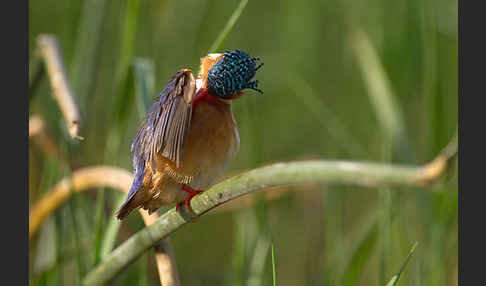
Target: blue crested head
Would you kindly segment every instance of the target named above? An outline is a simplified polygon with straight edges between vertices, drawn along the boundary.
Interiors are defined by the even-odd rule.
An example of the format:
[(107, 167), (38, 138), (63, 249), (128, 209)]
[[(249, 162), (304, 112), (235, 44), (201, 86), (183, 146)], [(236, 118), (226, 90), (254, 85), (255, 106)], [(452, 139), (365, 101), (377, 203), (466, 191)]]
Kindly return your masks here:
[(250, 88), (263, 94), (262, 90), (258, 89), (258, 80), (251, 81), (256, 72), (263, 64), (262, 62), (257, 66), (256, 62), (260, 60), (259, 58), (252, 58), (246, 53), (240, 50), (235, 50), (233, 51), (224, 53), (222, 58), (212, 66), (207, 75), (207, 84), (211, 91), (221, 97), (231, 94), (236, 94), (245, 89)]

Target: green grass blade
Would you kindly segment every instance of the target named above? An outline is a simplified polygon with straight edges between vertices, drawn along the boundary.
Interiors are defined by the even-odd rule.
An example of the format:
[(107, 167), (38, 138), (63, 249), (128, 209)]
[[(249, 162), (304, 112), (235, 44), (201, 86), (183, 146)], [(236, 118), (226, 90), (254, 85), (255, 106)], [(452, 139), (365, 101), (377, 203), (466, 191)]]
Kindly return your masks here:
[(208, 52), (209, 53), (214, 53), (220, 50), (221, 47), (224, 41), (233, 28), (238, 19), (245, 8), (248, 2), (248, 0), (241, 0), (239, 4), (229, 19), (226, 25), (213, 43), (211, 47)]
[[(113, 117), (113, 127), (115, 127), (109, 131), (116, 133), (110, 134), (113, 138), (121, 136), (122, 131), (126, 126), (126, 124), (133, 106), (135, 90), (134, 83), (134, 76), (131, 67), (126, 74), (123, 83), (120, 87), (119, 91), (116, 96), (113, 106), (112, 112), (113, 112), (112, 119)], [(116, 140), (113, 142), (107, 142), (112, 143), (118, 144)], [(107, 147), (111, 148), (113, 147), (109, 144)]]
[(119, 59), (116, 72), (115, 81), (115, 91), (114, 114), (113, 118), (116, 125), (118, 133), (122, 133), (123, 127), (127, 125), (126, 121), (131, 110), (134, 94), (134, 79), (133, 70), (131, 64), (133, 60), (133, 52), (135, 44), (135, 39), (137, 23), (137, 19), (139, 14), (139, 1), (137, 0), (123, 2), (124, 16), (123, 18), (122, 16), (120, 25), (123, 27), (121, 31), (119, 55)]
[(323, 102), (323, 98), (318, 96), (316, 91), (307, 81), (297, 74), (290, 74), (289, 72), (287, 82), (292, 82), (294, 86), (290, 87), (295, 91), (296, 95), (302, 96), (303, 98), (300, 102), (304, 105), (307, 110), (313, 115), (316, 120), (320, 122), (335, 142), (348, 152), (350, 156), (364, 158), (368, 158), (368, 152), (356, 137), (352, 133), (342, 122), (336, 114)]
[(402, 109), (392, 88), (390, 80), (376, 49), (372, 44), (365, 32), (361, 30), (358, 30), (351, 35), (351, 43), (362, 74), (363, 80), (367, 89), (367, 94), (376, 114), (377, 120), (385, 137), (383, 141), (388, 142), (392, 142), (393, 152), (397, 155), (399, 160), (403, 162), (416, 162), (416, 157), (415, 150), (413, 150), (407, 134), (405, 119)]
[(69, 77), (74, 91), (80, 100), (81, 109), (85, 110), (87, 105), (93, 97), (92, 89), (94, 85), (94, 80), (97, 78), (99, 69), (95, 68), (100, 64), (99, 58), (101, 55), (99, 51), (102, 40), (103, 25), (108, 4), (108, 0), (89, 0), (84, 2), (81, 14), (81, 21), (78, 30), (73, 62), (70, 70), (71, 72)]
[(44, 272), (55, 266), (56, 262), (56, 255), (58, 254), (60, 246), (57, 240), (58, 232), (57, 226), (54, 217), (50, 217), (45, 220), (43, 227), (39, 231), (38, 238), (34, 247), (35, 249), (35, 254), (33, 263), (31, 272), (32, 271), (33, 275)]
[(271, 246), (272, 264), (272, 272), (273, 286), (275, 286), (277, 285), (276, 272), (275, 252), (274, 247), (274, 243), (272, 242)]
[(124, 10), (124, 16), (122, 19), (121, 41), (120, 42), (119, 58), (117, 74), (115, 79), (116, 85), (121, 85), (120, 81), (123, 81), (125, 78), (125, 74), (127, 73), (133, 58), (133, 53), (135, 44), (135, 40), (137, 24), (137, 20), (139, 13), (139, 0), (129, 0), (123, 2)]
[(139, 265), (137, 265), (139, 269), (138, 274), (139, 272), (139, 275), (138, 280), (139, 278), (138, 285), (141, 286), (145, 286), (149, 285), (148, 276), (149, 278), (148, 263), (148, 262), (150, 258), (148, 254), (147, 253), (143, 255), (142, 256), (139, 261)]
[(364, 81), (368, 90), (368, 95), (376, 113), (378, 121), (388, 138), (393, 138), (403, 131), (405, 125), (402, 112), (395, 101), (395, 96), (390, 85), (388, 77), (375, 49), (365, 33), (361, 30), (352, 35), (353, 48), (361, 70)]
[(36, 56), (33, 60), (30, 61), (29, 66), (29, 99), (31, 99), (35, 93), (41, 81), (45, 74), (45, 70), (44, 65), (40, 57)]
[(93, 265), (97, 265), (100, 261), (100, 252), (102, 243), (102, 239), (104, 226), (104, 211), (103, 213), (104, 206), (105, 188), (98, 190), (97, 195), (95, 211), (95, 220), (94, 218), (95, 223), (94, 230), (95, 228), (94, 244)]
[(386, 285), (387, 286), (393, 286), (397, 285), (399, 279), (401, 275), (408, 263), (415, 251), (418, 244), (418, 242), (415, 242), (412, 247), (410, 251), (402, 265), (398, 271), (389, 281)]
[[(127, 80), (125, 84), (126, 89), (123, 93), (123, 96), (119, 96), (120, 100), (118, 100), (115, 109), (118, 119), (115, 123), (119, 126), (124, 126), (124, 123), (128, 117), (128, 103), (135, 99), (140, 119), (144, 116), (145, 111), (152, 102), (154, 86), (154, 65), (152, 60), (141, 58), (136, 58), (130, 67), (127, 76)], [(109, 219), (109, 222), (105, 232), (103, 240), (100, 247), (100, 255), (101, 259), (107, 256), (112, 250), (116, 242), (116, 237), (121, 223), (113, 216)], [(116, 195), (114, 202), (114, 209), (112, 213), (122, 204), (125, 199), (125, 195)], [(116, 144), (118, 145), (119, 139), (114, 139), (111, 145)]]
[(154, 87), (155, 77), (154, 64), (152, 60), (144, 58), (135, 58), (132, 65), (134, 78), (135, 92), (135, 96), (138, 114), (140, 119), (142, 119), (145, 113), (145, 112), (152, 103), (154, 98)]
[(356, 285), (365, 264), (369, 259), (377, 243), (378, 235), (378, 224), (376, 221), (370, 228), (365, 235), (352, 255), (349, 265), (346, 269), (346, 272), (344, 273), (341, 285), (344, 286)]
[(85, 275), (86, 271), (86, 266), (84, 262), (84, 257), (80, 239), (82, 230), (81, 232), (75, 216), (75, 212), (76, 206), (73, 199), (68, 202), (69, 216), (72, 227), (72, 232), (74, 240), (74, 244), (75, 252), (76, 253), (75, 258), (78, 276), (78, 282), (82, 280)]
[[(114, 215), (109, 218), (109, 219), (100, 249), (100, 256), (102, 260), (112, 251), (116, 242), (116, 239), (121, 223), (120, 221), (116, 219)], [(114, 205), (115, 209), (123, 203), (125, 199), (125, 195), (117, 193), (114, 199)]]
[[(130, 112), (132, 108), (135, 95), (135, 82), (136, 82), (131, 64), (135, 42), (135, 38), (137, 23), (139, 12), (139, 0), (125, 1), (123, 3), (124, 18), (122, 16), (121, 31), (121, 35), (118, 64), (115, 78), (116, 92), (116, 96), (113, 108), (114, 128), (110, 130), (107, 143), (105, 162), (113, 163), (117, 160), (120, 147), (120, 141), (126, 127)], [(98, 241), (99, 236), (96, 236), (95, 243), (95, 262), (97, 263), (101, 260), (113, 249), (120, 224), (114, 217), (111, 217), (102, 240)], [(119, 196), (115, 195), (114, 204), (115, 209), (121, 204), (124, 197), (123, 195)], [(104, 219), (104, 216), (97, 216), (97, 226), (101, 226)], [(103, 206), (104, 198), (102, 195), (98, 200), (98, 206)], [(105, 192), (103, 189), (99, 192)]]
[(267, 235), (263, 235), (258, 238), (253, 252), (253, 256), (250, 264), (248, 278), (247, 286), (255, 286), (263, 284), (263, 278), (265, 262), (268, 254), (269, 243), (269, 239)]
[(253, 252), (251, 252), (255, 247), (258, 236), (258, 225), (255, 214), (249, 210), (243, 210), (237, 213), (234, 218), (235, 222), (234, 224), (235, 238), (233, 242), (233, 247), (231, 271), (228, 272), (229, 285), (245, 285), (248, 275), (248, 267), (250, 256)]

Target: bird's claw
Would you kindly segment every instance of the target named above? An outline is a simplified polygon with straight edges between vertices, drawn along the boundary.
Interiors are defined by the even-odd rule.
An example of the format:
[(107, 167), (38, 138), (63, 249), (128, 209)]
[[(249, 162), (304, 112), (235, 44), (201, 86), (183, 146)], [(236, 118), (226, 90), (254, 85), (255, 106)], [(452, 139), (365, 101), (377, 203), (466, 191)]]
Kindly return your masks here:
[[(179, 202), (176, 206), (176, 210), (177, 212), (182, 205), (183, 204), (185, 204), (186, 208), (188, 211), (192, 211), (191, 207), (190, 206), (190, 200), (195, 196), (205, 191), (203, 190), (195, 190), (185, 185), (181, 185), (181, 189), (189, 194), (184, 202)], [(192, 222), (196, 222), (199, 218), (200, 217), (196, 217)]]

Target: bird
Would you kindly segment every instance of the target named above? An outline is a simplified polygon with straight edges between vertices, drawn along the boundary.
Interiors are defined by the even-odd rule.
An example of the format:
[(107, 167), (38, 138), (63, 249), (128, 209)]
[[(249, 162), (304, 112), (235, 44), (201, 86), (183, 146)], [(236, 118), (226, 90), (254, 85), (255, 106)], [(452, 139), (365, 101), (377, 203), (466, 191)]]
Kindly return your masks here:
[(235, 157), (240, 147), (240, 139), (235, 118), (232, 111), (232, 101), (241, 97), (244, 89), (251, 89), (263, 95), (263, 91), (258, 88), (258, 80), (252, 80), (257, 72), (263, 65), (259, 58), (253, 57), (239, 49), (222, 53), (211, 53), (201, 58), (199, 70), (196, 78), (190, 69), (181, 69), (170, 78), (165, 88), (159, 93), (154, 102), (148, 109), (131, 144), (131, 151), (133, 158), (134, 178), (125, 201), (116, 213), (117, 219), (122, 220), (134, 209), (141, 208), (151, 214), (164, 205), (176, 205), (176, 212), (185, 203), (186, 208), (190, 211), (190, 200), (208, 188)]

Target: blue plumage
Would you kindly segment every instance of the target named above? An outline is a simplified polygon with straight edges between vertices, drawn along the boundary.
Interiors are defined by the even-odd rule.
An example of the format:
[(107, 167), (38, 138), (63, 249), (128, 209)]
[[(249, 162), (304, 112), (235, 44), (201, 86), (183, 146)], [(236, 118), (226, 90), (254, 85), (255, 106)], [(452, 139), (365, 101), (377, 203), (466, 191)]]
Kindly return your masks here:
[(216, 94), (221, 97), (223, 97), (229, 94), (236, 94), (242, 90), (248, 88), (255, 90), (263, 94), (262, 90), (258, 89), (258, 80), (251, 81), (257, 71), (264, 63), (260, 63), (257, 67), (256, 62), (261, 59), (257, 58), (252, 58), (246, 53), (240, 50), (233, 51), (224, 53), (223, 57), (215, 64), (213, 66), (208, 73), (207, 80), (208, 87)]
[(134, 180), (130, 189), (126, 200), (122, 207), (130, 201), (132, 197), (134, 197), (142, 185), (146, 163), (149, 159), (149, 155), (156, 136), (153, 135), (157, 128), (158, 118), (163, 107), (167, 102), (170, 96), (176, 89), (179, 80), (183, 72), (178, 72), (170, 79), (167, 85), (162, 92), (159, 93), (156, 101), (150, 106), (142, 123), (131, 145), (131, 151), (133, 154), (133, 167), (135, 171)]

